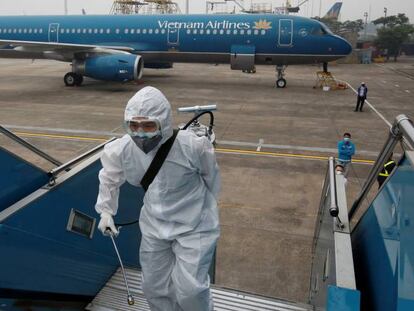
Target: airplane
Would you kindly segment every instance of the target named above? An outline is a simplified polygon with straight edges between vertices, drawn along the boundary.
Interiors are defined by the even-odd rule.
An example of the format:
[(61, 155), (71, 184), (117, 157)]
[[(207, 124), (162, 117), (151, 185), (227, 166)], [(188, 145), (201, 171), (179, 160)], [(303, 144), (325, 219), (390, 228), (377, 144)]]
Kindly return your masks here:
[(338, 20), (339, 16), (342, 6), (343, 3), (341, 2), (336, 2), (326, 14), (323, 18), (326, 19)]
[(81, 86), (84, 76), (99, 80), (124, 82), (142, 79), (144, 68), (171, 68), (174, 62), (195, 63), (229, 63), (232, 70), (253, 71), (256, 64), (276, 65), (277, 75), (276, 87), (281, 88), (286, 87), (287, 82), (284, 76), (286, 65), (323, 63), (326, 70), (328, 62), (347, 56), (352, 50), (351, 45), (344, 39), (332, 33), (327, 26), (317, 20), (294, 16), (257, 14), (233, 15), (134, 15), (14, 16), (0, 17), (0, 58), (49, 59), (71, 63), (72, 70), (63, 77), (66, 86)]

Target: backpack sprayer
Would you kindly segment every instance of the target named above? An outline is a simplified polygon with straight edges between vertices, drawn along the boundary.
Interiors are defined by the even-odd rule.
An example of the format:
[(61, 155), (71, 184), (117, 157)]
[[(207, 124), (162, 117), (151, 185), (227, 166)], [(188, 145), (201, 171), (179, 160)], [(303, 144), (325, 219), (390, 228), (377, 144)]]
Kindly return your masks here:
[[(181, 124), (179, 127), (180, 130), (188, 130), (194, 132), (197, 136), (202, 137), (207, 137), (211, 143), (215, 146), (216, 144), (216, 139), (215, 134), (213, 130), (214, 124), (214, 116), (212, 112), (217, 110), (217, 105), (213, 104), (213, 105), (186, 107), (178, 108), (178, 113), (194, 113), (194, 117), (186, 124)], [(121, 269), (127, 293), (127, 299), (128, 305), (134, 305), (135, 302), (133, 297), (130, 292), (126, 272), (119, 252), (117, 246), (113, 232), (107, 227), (106, 233), (111, 239), (118, 259), (120, 264)], [(207, 126), (203, 124), (198, 119), (205, 114), (210, 114), (210, 124)], [(116, 224), (119, 228), (122, 226), (131, 225), (139, 222), (138, 220), (125, 224)]]
[[(207, 137), (214, 146), (216, 145), (216, 139), (215, 134), (213, 130), (214, 124), (214, 116), (212, 112), (217, 110), (217, 104), (212, 104), (210, 105), (187, 107), (178, 108), (178, 113), (194, 113), (194, 117), (186, 124), (182, 124), (178, 127), (182, 130), (189, 130), (193, 132), (200, 137)], [(210, 114), (210, 122), (209, 126), (203, 125), (205, 124), (200, 123), (199, 118), (205, 114)]]

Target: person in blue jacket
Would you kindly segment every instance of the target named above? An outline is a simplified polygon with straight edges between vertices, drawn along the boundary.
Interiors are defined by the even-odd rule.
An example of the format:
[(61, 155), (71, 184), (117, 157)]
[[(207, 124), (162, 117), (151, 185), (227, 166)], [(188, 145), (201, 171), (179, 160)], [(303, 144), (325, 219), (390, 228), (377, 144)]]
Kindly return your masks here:
[(355, 153), (355, 146), (351, 140), (351, 134), (347, 132), (343, 134), (343, 140), (339, 141), (338, 144), (338, 163), (342, 165), (345, 169), (345, 172), (347, 172), (347, 168), (348, 164), (352, 162), (352, 157)]

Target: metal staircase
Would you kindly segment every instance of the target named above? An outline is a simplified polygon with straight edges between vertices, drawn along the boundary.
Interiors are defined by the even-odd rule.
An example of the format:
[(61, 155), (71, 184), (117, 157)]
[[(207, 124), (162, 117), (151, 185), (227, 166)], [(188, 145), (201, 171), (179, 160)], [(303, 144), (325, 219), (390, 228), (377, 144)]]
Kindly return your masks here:
[[(127, 296), (123, 279), (121, 269), (116, 272), (91, 303), (87, 306), (86, 310), (93, 311), (139, 311), (150, 310), (142, 290), (142, 276), (141, 271), (128, 268), (127, 270), (129, 284), (131, 292), (135, 300), (134, 306), (129, 306), (127, 302)], [(308, 311), (313, 310), (313, 306), (302, 304), (298, 304), (281, 300), (261, 296), (213, 286), (212, 291), (215, 311)]]

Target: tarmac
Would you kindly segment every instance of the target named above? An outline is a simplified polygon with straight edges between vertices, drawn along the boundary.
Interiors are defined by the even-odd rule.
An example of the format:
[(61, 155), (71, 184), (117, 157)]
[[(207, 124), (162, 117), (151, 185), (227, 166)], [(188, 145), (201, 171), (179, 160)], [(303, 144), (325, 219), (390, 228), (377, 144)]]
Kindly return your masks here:
[[(286, 89), (275, 89), (275, 68), (258, 66), (256, 74), (243, 74), (224, 65), (176, 64), (171, 70), (146, 70), (142, 82), (121, 84), (101, 82), (87, 79), (82, 87), (68, 88), (64, 86), (63, 75), (70, 69), (67, 64), (52, 61), (0, 60), (0, 123), (62, 162), (70, 160), (113, 136), (122, 135), (123, 112), (128, 99), (142, 87), (152, 85), (163, 91), (173, 106), (175, 126), (188, 120), (193, 116), (176, 113), (178, 107), (217, 103), (215, 132), (218, 140), (217, 157), (222, 176), (222, 191), (219, 204), (222, 231), (217, 253), (216, 283), (222, 286), (300, 302), (307, 302), (311, 264), (311, 250), (317, 211), (329, 156), (336, 156), (336, 145), (344, 132), (350, 132), (358, 151), (348, 179), (348, 201), (349, 205), (359, 191), (375, 157), (381, 149), (389, 133), (389, 125), (398, 114), (406, 114), (413, 118), (412, 98), (414, 91), (414, 59), (404, 58), (398, 63), (359, 65), (332, 65), (329, 69), (338, 79), (346, 81), (356, 89), (363, 80), (369, 88), (368, 101), (363, 112), (354, 112), (356, 96), (352, 89), (325, 92), (314, 87), (318, 66), (291, 66), (286, 70), (288, 85)], [(5, 138), (0, 138), (0, 144), (44, 168), (51, 169), (50, 165), (26, 152)]]

